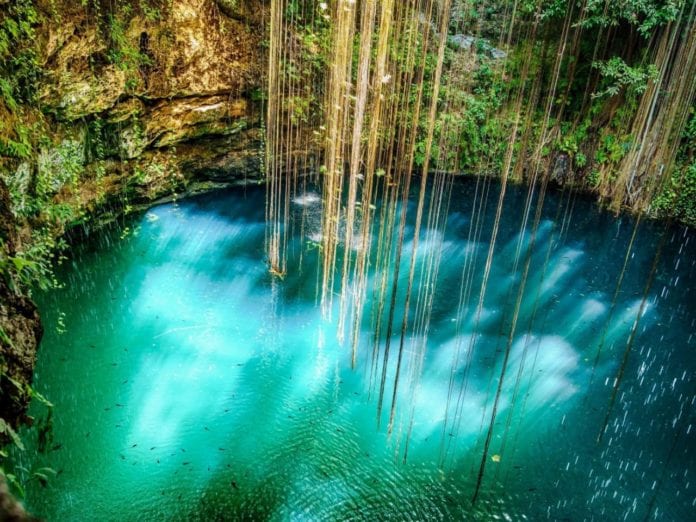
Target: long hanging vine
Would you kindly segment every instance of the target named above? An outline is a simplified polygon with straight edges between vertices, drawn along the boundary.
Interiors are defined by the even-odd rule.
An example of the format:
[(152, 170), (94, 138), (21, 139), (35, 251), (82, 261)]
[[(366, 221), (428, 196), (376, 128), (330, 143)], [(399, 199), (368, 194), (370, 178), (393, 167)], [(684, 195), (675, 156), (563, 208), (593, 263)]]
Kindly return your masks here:
[[(405, 426), (404, 459), (408, 453), (420, 376), (427, 346), (443, 251), (418, 252), (422, 233), (430, 244), (445, 231), (454, 175), (467, 168), (499, 177), (500, 187), (496, 202), (489, 202), (491, 177), (477, 178), (467, 239), (471, 242), (487, 241), (482, 273), (478, 273), (479, 252), (465, 252), (454, 306), (456, 331), (472, 330), (467, 341), (458, 338), (452, 358), (439, 446), (442, 465), (455, 450), (462, 425), (479, 423), (480, 460), (471, 501), (476, 502), (481, 492), (498, 419), (513, 343), (523, 327), (526, 336), (500, 443), (500, 452), (517, 443), (512, 414), (522, 418), (533, 378), (523, 384), (526, 364), (536, 365), (540, 346), (533, 347), (531, 328), (540, 304), (540, 289), (528, 284), (547, 190), (563, 160), (568, 164), (573, 185), (592, 186), (615, 209), (629, 207), (639, 214), (593, 362), (593, 375), (601, 356), (642, 214), (650, 212), (673, 173), (696, 90), (696, 4), (683, 0), (664, 4), (636, 3), (631, 12), (611, 1), (431, 0), (337, 0), (330, 2), (272, 0), (270, 5), (266, 170), (266, 248), (271, 274), (282, 277), (288, 269), (288, 236), (294, 232), (290, 209), (292, 196), (307, 177), (319, 183), (322, 197), (318, 298), (325, 318), (337, 314), (337, 341), (350, 343), (352, 367), (364, 352), (370, 395), (376, 399), (378, 427), (387, 409), (386, 432), (400, 434)], [(466, 418), (464, 404), (471, 387), (470, 374), (482, 333), (482, 320), (493, 266), (502, 254), (497, 246), (508, 185), (524, 179), (528, 186), (512, 260), (512, 273), (518, 281), (506, 291), (512, 312), (500, 322), (502, 365), (487, 375), (493, 393), (478, 419)], [(562, 241), (573, 217), (575, 192), (564, 189), (554, 241)], [(635, 324), (600, 434), (606, 430), (635, 331)], [(324, 68), (308, 67), (302, 45), (325, 57)], [(605, 126), (628, 138), (620, 152), (613, 151)], [(488, 11), (498, 12), (499, 25), (493, 32), (482, 23)], [(526, 301), (533, 304), (532, 320), (520, 326), (521, 308)], [(555, 243), (544, 254), (543, 281)], [(492, 204), (495, 208), (492, 224), (484, 222)], [(366, 343), (360, 332), (369, 325), (372, 333)], [(321, 45), (307, 36), (321, 34)], [(493, 53), (495, 59), (481, 59), (484, 52)], [(628, 109), (617, 110), (624, 99)], [(490, 40), (500, 48), (490, 51)], [(415, 215), (409, 204), (415, 197)]]

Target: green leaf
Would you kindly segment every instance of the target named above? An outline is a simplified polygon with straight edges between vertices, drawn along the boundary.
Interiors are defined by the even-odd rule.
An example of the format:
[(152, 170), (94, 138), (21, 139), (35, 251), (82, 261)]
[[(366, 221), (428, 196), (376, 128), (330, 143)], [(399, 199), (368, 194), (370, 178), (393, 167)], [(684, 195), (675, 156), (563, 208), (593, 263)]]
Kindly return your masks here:
[(0, 418), (0, 433), (4, 433), (8, 435), (12, 440), (16, 447), (22, 451), (24, 451), (25, 448), (18, 434), (14, 430), (4, 419)]
[(1, 341), (8, 345), (12, 348), (14, 348), (13, 342), (3, 329), (0, 326), (0, 341)]
[(26, 268), (28, 268), (32, 270), (37, 268), (37, 263), (20, 257), (10, 257), (17, 271), (20, 272)]
[(5, 475), (4, 470), (0, 469), (0, 473), (6, 477), (8, 483), (18, 492), (20, 496), (24, 497), (25, 493), (23, 487), (14, 474), (7, 473)]
[(30, 387), (29, 390), (30, 395), (46, 406), (50, 408), (54, 406), (48, 399), (40, 393), (34, 389)]

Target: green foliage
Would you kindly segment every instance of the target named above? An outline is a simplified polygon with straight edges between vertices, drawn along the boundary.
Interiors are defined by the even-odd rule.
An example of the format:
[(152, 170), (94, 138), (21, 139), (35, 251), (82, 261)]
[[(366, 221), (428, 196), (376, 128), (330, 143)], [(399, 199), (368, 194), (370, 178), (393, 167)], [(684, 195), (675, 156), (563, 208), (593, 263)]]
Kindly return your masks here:
[(18, 122), (14, 127), (14, 137), (4, 137), (0, 136), (0, 156), (4, 156), (21, 159), (26, 159), (30, 157), (33, 151), (33, 146), (29, 127)]
[(125, 21), (114, 15), (109, 15), (108, 19), (108, 23), (110, 43), (110, 49), (108, 53), (108, 57), (111, 62), (121, 69), (128, 72), (137, 71), (142, 65), (151, 65), (151, 59), (145, 54), (140, 52), (139, 46), (132, 42), (126, 33), (126, 26)]
[[(24, 451), (25, 447), (21, 439), (14, 429), (7, 423), (4, 419), (0, 418), (0, 436), (8, 437), (11, 441), (20, 451)], [(6, 378), (8, 377), (4, 376)]]
[(600, 141), (600, 146), (597, 151), (595, 157), (595, 161), (600, 164), (611, 163), (618, 164), (624, 156), (628, 153), (631, 148), (633, 141), (630, 136), (622, 138), (612, 134), (605, 134)]
[(575, 166), (582, 169), (583, 168), (587, 165), (587, 158), (585, 154), (580, 152), (576, 152), (574, 160), (575, 162)]
[(251, 91), (249, 95), (249, 96), (251, 100), (257, 102), (266, 101), (267, 99), (267, 91), (258, 87), (254, 87)]
[(38, 22), (38, 14), (32, 0), (14, 0), (7, 8), (7, 12), (0, 23), (0, 78), (0, 94), (6, 106), (12, 111), (16, 110), (18, 104), (34, 101), (36, 94), (36, 81), (40, 72), (35, 41), (34, 27)]
[(105, 159), (107, 156), (107, 149), (105, 133), (105, 121), (99, 117), (96, 117), (88, 123), (85, 138), (84, 161), (89, 162), (98, 162)]
[(653, 202), (653, 208), (656, 213), (665, 216), (672, 216), (681, 221), (692, 226), (696, 226), (696, 160), (693, 163), (675, 170), (665, 184), (661, 193)]
[(595, 188), (599, 187), (601, 181), (601, 177), (598, 170), (594, 169), (588, 174), (586, 180), (587, 186), (591, 188)]
[(65, 186), (75, 188), (80, 177), (84, 170), (85, 158), (84, 149), (79, 140), (66, 139), (54, 147), (42, 150), (38, 158), (38, 165), (36, 177), (35, 193), (37, 198), (37, 203), (41, 208), (54, 195)]
[(559, 137), (554, 144), (554, 150), (567, 154), (573, 161), (573, 165), (577, 168), (581, 169), (587, 166), (588, 160), (586, 155), (581, 151), (581, 147), (585, 144), (588, 137), (589, 120), (585, 122), (574, 129), (570, 122), (563, 122), (560, 127)]
[[(28, 129), (19, 116), (22, 104), (35, 103), (37, 94), (37, 84), (41, 74), (41, 70), (35, 40), (34, 27), (38, 22), (38, 14), (31, 0), (16, 0), (4, 8), (0, 8), (0, 117), (0, 156), (15, 158), (27, 158), (31, 153), (32, 147)], [(2, 110), (3, 106), (9, 114)]]
[(496, 119), (492, 118), (495, 100), (484, 96), (470, 96), (466, 103), (459, 126), (460, 131), (459, 142), (459, 168), (466, 170), (478, 170), (480, 166), (480, 160), (487, 158), (495, 144), (497, 133)]
[[(33, 231), (31, 240), (26, 248), (17, 252), (12, 256), (7, 256), (1, 253), (0, 254), (0, 275), (12, 290), (17, 291), (23, 290), (29, 292), (34, 288), (48, 289), (58, 287), (58, 283), (53, 270), (54, 263), (60, 263), (64, 258), (61, 253), (67, 246), (63, 239), (55, 239), (50, 229), (44, 227)], [(1, 248), (0, 252), (4, 252)]]
[[(330, 22), (320, 15), (324, 12), (316, 3), (305, 0), (294, 0), (288, 3), (285, 15), (289, 23), (293, 23), (294, 31), (292, 41), (285, 44), (294, 47), (296, 52), (285, 55), (280, 65), (282, 69), (279, 73), (288, 81), (293, 83), (294, 96), (282, 97), (283, 110), (289, 114), (291, 125), (314, 125), (318, 127), (323, 116), (321, 91), (325, 74), (328, 68), (328, 58), (330, 54)], [(264, 101), (267, 94), (256, 89), (251, 92), (251, 100)]]
[[(544, 0), (542, 4), (540, 15), (541, 20), (553, 20), (562, 18), (568, 6), (568, 0)], [(529, 7), (532, 8), (532, 2), (529, 2)]]
[[(45, 488), (48, 484), (50, 478), (56, 476), (57, 472), (53, 468), (47, 467), (41, 467), (29, 470), (22, 466), (15, 464), (12, 473), (6, 471), (4, 467), (0, 466), (0, 475), (4, 476), (11, 488), (20, 496), (24, 496), (25, 487), (29, 481), (36, 480)], [(2, 373), (0, 378), (8, 381), (23, 393), (25, 392), (31, 397), (47, 408), (46, 416), (39, 421), (38, 426), (34, 425), (28, 433), (22, 434), (25, 438), (35, 430), (37, 431), (39, 449), (45, 451), (47, 442), (52, 440), (53, 427), (52, 420), (53, 405), (29, 385), (22, 385), (4, 373)], [(4, 419), (0, 417), (0, 439), (10, 444), (14, 452), (22, 452), (26, 449), (23, 439)], [(7, 446), (0, 447), (0, 464), (9, 457), (10, 453)]]
[(692, 106), (690, 110), (690, 118), (682, 135), (682, 142), (679, 152), (677, 166), (672, 172), (669, 178), (664, 184), (660, 193), (653, 202), (653, 209), (658, 215), (671, 216), (691, 226), (696, 228), (696, 106)]
[(160, 20), (162, 16), (161, 8), (155, 5), (151, 5), (151, 3), (146, 0), (139, 0), (139, 5), (140, 9), (144, 16), (146, 20), (150, 22), (154, 22)]
[[(24, 488), (20, 482), (17, 478), (15, 474), (11, 473), (6, 473), (4, 469), (0, 466), (0, 475), (4, 476), (8, 484), (12, 488), (22, 497), (24, 496)], [(6, 453), (2, 453), (2, 450), (0, 450), (0, 456), (6, 457), (7, 455)]]
[(685, 127), (682, 137), (683, 140), (682, 155), (693, 155), (696, 151), (696, 105), (690, 108), (690, 118)]
[(37, 470), (32, 472), (30, 479), (33, 480), (37, 480), (44, 488), (48, 485), (49, 480), (49, 476), (54, 476), (58, 473), (51, 468), (47, 467), (42, 467)]
[(291, 117), (291, 120), (293, 124), (297, 125), (301, 123), (309, 123), (310, 112), (311, 108), (310, 106), (311, 102), (310, 98), (299, 96), (294, 96), (287, 99)]
[(630, 67), (624, 60), (616, 56), (608, 60), (604, 61), (597, 61), (592, 64), (594, 68), (598, 69), (603, 79), (602, 89), (598, 92), (593, 94), (593, 97), (614, 96), (625, 90), (631, 95), (638, 95), (643, 93), (647, 88), (649, 81), (654, 80), (658, 77), (658, 69), (653, 65)]
[(588, 0), (585, 10), (587, 15), (582, 23), (584, 27), (589, 28), (617, 26), (624, 22), (636, 27), (638, 31), (642, 36), (647, 38), (653, 30), (671, 21), (675, 20), (681, 7), (686, 0)]

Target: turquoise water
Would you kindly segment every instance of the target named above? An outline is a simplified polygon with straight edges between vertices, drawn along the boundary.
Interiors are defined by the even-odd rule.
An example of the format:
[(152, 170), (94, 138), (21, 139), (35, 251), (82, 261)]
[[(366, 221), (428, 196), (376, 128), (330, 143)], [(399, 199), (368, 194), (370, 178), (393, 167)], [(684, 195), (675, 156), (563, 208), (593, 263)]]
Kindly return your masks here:
[[(48, 520), (690, 520), (694, 512), (694, 340), (696, 275), (694, 233), (677, 227), (668, 230), (603, 438), (597, 442), (663, 230), (661, 225), (642, 223), (612, 312), (612, 300), (633, 228), (633, 220), (603, 213), (588, 202), (561, 194), (548, 194), (536, 241), (478, 501), (472, 500), (523, 262), (514, 267), (525, 193), (513, 189), (508, 196), (474, 350), (467, 354), (498, 191), (492, 186), (479, 241), (469, 237), (474, 183), (456, 184), (445, 234), (423, 234), (419, 254), (444, 249), (425, 360), (415, 402), (407, 462), (402, 460), (411, 412), (411, 388), (400, 386), (395, 431), (386, 433), (394, 357), (388, 369), (386, 407), (378, 428), (376, 386), (371, 376), (370, 324), (363, 326), (357, 368), (350, 370), (350, 348), (336, 342), (336, 325), (322, 319), (316, 305), (317, 251), (312, 242), (292, 241), (288, 276), (282, 281), (269, 277), (264, 261), (263, 188), (223, 191), (155, 207), (127, 223), (96, 234), (75, 248), (58, 275), (64, 287), (38, 297), (46, 328), (35, 376), (36, 388), (54, 403), (52, 439), (41, 454), (34, 443), (14, 457), (18, 472), (26, 481), (26, 506)], [(459, 282), (466, 256), (475, 261), (473, 298), (457, 317)], [(295, 211), (304, 210), (308, 238), (319, 231), (318, 203), (310, 193), (294, 199)], [(30, 474), (45, 465), (58, 472), (44, 486)], [(459, 414), (454, 423), (447, 397), (452, 377)], [(411, 243), (406, 243), (402, 274), (406, 277)], [(32, 409), (38, 417), (45, 411), (36, 403)], [(521, 245), (530, 245), (526, 230)]]

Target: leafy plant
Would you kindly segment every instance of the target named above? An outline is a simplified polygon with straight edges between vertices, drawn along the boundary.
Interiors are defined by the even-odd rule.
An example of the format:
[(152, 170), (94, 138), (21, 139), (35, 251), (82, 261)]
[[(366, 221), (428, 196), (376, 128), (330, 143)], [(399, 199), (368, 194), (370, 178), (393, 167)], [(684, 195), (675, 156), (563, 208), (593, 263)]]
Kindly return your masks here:
[(593, 97), (615, 96), (623, 90), (627, 91), (631, 94), (642, 94), (647, 88), (649, 81), (654, 80), (658, 77), (658, 69), (652, 64), (645, 66), (640, 65), (635, 67), (629, 66), (624, 60), (617, 56), (608, 60), (604, 61), (597, 61), (592, 64), (594, 68), (597, 68), (603, 78), (603, 87), (599, 92), (593, 93)]
[(24, 451), (25, 447), (21, 439), (14, 429), (2, 418), (0, 418), (0, 435), (7, 436), (12, 443), (21, 451)]

